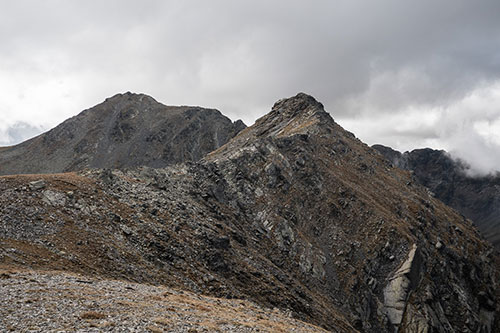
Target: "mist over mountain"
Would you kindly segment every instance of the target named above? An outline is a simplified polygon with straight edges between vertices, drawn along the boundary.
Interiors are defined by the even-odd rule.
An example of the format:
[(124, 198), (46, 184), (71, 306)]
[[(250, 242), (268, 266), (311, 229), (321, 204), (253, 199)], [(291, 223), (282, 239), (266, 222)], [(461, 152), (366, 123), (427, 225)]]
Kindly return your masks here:
[(403, 153), (381, 145), (374, 145), (373, 148), (377, 150), (396, 166), (406, 170), (411, 170), (418, 181), (425, 186), (439, 199), (475, 222), (485, 237), (500, 249), (500, 173), (484, 176), (470, 175), (469, 166), (462, 161), (454, 159), (446, 151), (429, 149), (419, 149)]
[[(242, 299), (267, 309), (277, 308), (279, 312), (335, 332), (496, 332), (500, 327), (499, 254), (485, 241), (471, 222), (436, 198), (408, 172), (391, 164), (387, 159), (338, 125), (319, 102), (309, 95), (301, 94), (275, 102), (270, 112), (245, 129), (216, 112), (201, 109), (165, 107), (142, 95), (118, 95), (70, 120), (36, 140), (23, 143), (13, 151), (27, 151), (30, 146), (40, 145), (48, 156), (64, 156), (64, 167), (84, 168), (77, 172), (58, 174), (16, 175), (14, 164), (10, 164), (11, 175), (0, 177), (0, 268), (12, 271), (1, 278), (13, 281), (22, 277), (15, 270), (73, 272), (94, 278), (127, 280), (143, 284), (158, 284), (195, 293), (231, 299)], [(149, 140), (150, 132), (136, 124), (169, 126), (170, 121), (184, 133), (180, 142), (168, 131)], [(149, 151), (181, 144), (175, 161), (185, 163), (155, 166), (157, 157), (163, 164), (169, 161)], [(2, 324), (11, 327), (30, 311), (8, 304)], [(87, 327), (104, 324), (98, 320), (115, 320), (117, 315), (106, 306), (95, 310)], [(123, 152), (131, 153), (131, 163), (112, 168)], [(62, 164), (51, 164), (48, 157), (43, 172), (59, 172)], [(230, 310), (212, 329), (233, 323)], [(167, 330), (174, 325), (161, 317), (158, 321), (143, 320), (156, 328), (160, 321)], [(208, 139), (213, 149), (199, 159), (204, 141)], [(81, 133), (88, 138), (81, 153), (76, 149)], [(193, 121), (205, 114), (213, 115), (209, 122)], [(22, 288), (12, 289), (13, 298), (22, 294)], [(91, 128), (99, 142), (89, 142)], [(85, 152), (89, 156), (84, 163), (76, 163)], [(148, 124), (149, 113), (161, 115)], [(102, 114), (105, 121), (96, 123), (93, 118)], [(211, 130), (201, 139), (205, 124)], [(71, 142), (69, 151), (64, 147), (63, 142)], [(222, 315), (207, 309), (212, 317)], [(46, 323), (42, 312), (39, 325)], [(71, 125), (77, 120), (80, 125), (78, 129)], [(239, 323), (233, 330), (245, 329)], [(25, 162), (18, 165), (25, 172)]]

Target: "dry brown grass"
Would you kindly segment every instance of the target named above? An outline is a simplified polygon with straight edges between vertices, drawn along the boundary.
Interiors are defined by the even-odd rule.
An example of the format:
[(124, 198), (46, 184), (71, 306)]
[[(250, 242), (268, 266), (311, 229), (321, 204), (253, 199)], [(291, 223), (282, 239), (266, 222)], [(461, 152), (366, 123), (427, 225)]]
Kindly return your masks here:
[(211, 309), (201, 304), (195, 304), (194, 307), (196, 309), (203, 312), (210, 312), (211, 310)]
[(151, 332), (156, 333), (162, 333), (164, 332), (163, 329), (161, 329), (152, 325), (150, 325), (146, 328)]
[(319, 121), (316, 119), (311, 119), (307, 121), (297, 121), (297, 120), (288, 124), (279, 132), (277, 136), (280, 137), (291, 136), (291, 135), (303, 132), (306, 128), (316, 125)]

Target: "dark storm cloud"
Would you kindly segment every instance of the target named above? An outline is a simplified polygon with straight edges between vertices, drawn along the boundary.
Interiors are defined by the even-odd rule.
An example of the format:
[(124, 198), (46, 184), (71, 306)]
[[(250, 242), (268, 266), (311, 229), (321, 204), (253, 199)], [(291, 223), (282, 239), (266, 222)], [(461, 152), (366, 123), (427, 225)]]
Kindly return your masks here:
[[(399, 149), (429, 143), (454, 150), (456, 132), (439, 129), (453, 126), (449, 119), (455, 111), (467, 122), (471, 113), (470, 130), (474, 130), (475, 121), (483, 122), (481, 103), (465, 108), (462, 104), (470, 95), (493, 89), (500, 76), (500, 1), (441, 1), (228, 1), (4, 1), (0, 15), (0, 88), (11, 96), (0, 99), (0, 114), (6, 119), (0, 133), (16, 122), (22, 121), (47, 128), (117, 92), (130, 90), (147, 93), (167, 104), (195, 104), (217, 108), (233, 118), (242, 118), (248, 123), (266, 112), (277, 99), (305, 90), (322, 101), (333, 116), (370, 143), (387, 139), (399, 142)], [(488, 116), (494, 120), (500, 118), (500, 112), (493, 110)], [(377, 129), (366, 125), (377, 119)], [(488, 138), (488, 133), (483, 131), (479, 138)]]

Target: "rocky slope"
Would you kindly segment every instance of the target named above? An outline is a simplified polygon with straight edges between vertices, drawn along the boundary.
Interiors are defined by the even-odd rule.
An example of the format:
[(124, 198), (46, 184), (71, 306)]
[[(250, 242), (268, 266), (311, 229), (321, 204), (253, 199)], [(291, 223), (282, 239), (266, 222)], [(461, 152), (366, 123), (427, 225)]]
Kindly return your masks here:
[(99, 168), (122, 168), (140, 166), (160, 167), (181, 162), (198, 160), (211, 151), (219, 147), (246, 126), (240, 121), (232, 122), (216, 110), (197, 107), (175, 107), (162, 105), (151, 97), (141, 94), (126, 93), (113, 96), (104, 102), (69, 119), (50, 131), (18, 145), (0, 149), (0, 175), (12, 174), (53, 173), (80, 170), (86, 167)]
[(471, 222), (437, 200), (407, 172), (393, 167), (382, 156), (336, 124), (320, 103), (304, 93), (275, 103), (270, 113), (198, 162), (157, 169), (143, 167), (132, 170), (88, 170), (76, 173), (0, 177), (0, 265), (38, 270), (55, 269), (146, 283), (160, 284), (219, 297), (247, 299), (269, 309), (275, 307), (300, 319), (335, 332), (494, 332), (499, 329), (498, 258), (490, 244), (484, 242)]
[[(0, 270), (0, 316), (0, 327), (2, 331), (27, 332), (151, 332), (155, 333), (168, 332), (319, 332), (327, 332), (320, 328), (294, 319), (277, 309), (266, 309), (248, 301), (213, 298), (165, 287), (96, 278), (62, 272), (41, 272), (10, 270)], [(4, 306), (15, 303), (14, 307)]]
[(458, 211), (474, 222), (485, 237), (500, 250), (500, 175), (476, 176), (469, 176), (466, 171), (467, 166), (459, 161), (454, 160), (444, 151), (429, 149), (419, 149), (408, 152), (402, 153), (381, 145), (372, 146), (396, 166), (413, 172), (417, 180), (432, 191), (437, 198)]

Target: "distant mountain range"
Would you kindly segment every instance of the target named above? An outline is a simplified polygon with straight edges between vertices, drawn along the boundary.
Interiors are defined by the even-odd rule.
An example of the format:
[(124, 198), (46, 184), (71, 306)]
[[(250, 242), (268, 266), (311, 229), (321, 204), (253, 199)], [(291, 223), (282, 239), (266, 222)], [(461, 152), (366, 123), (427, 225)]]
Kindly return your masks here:
[[(2, 279), (12, 279), (17, 271), (64, 271), (90, 276), (82, 282), (71, 281), (65, 287), (99, 278), (126, 280), (146, 284), (158, 284), (205, 295), (250, 301), (265, 309), (274, 309), (333, 332), (498, 332), (500, 328), (500, 258), (491, 244), (483, 239), (472, 222), (436, 198), (410, 174), (339, 126), (315, 98), (302, 93), (276, 102), (269, 113), (244, 130), (242, 122), (233, 123), (217, 111), (190, 107), (166, 107), (143, 95), (125, 94), (116, 96), (32, 140), (0, 152), (2, 174), (12, 174), (0, 177), (0, 270)], [(15, 330), (23, 313), (40, 318), (37, 328), (50, 330), (48, 313), (28, 305), (41, 302), (30, 299), (22, 304), (7, 301), (0, 309), (0, 324)], [(90, 294), (88, 302), (83, 304), (89, 331), (105, 320), (118, 321), (120, 314), (111, 310), (131, 301), (97, 309)], [(234, 311), (202, 308), (212, 320), (212, 330), (245, 331)], [(23, 285), (15, 285), (8, 297), (25, 300)], [(270, 310), (247, 319), (257, 323), (269, 317)], [(37, 277), (41, 281), (65, 281), (69, 280), (46, 275)], [(146, 318), (141, 327), (157, 327), (158, 323)], [(168, 294), (155, 296), (162, 303)], [(166, 331), (172, 326), (162, 318)], [(46, 174), (13, 175), (30, 172)], [(133, 297), (127, 288), (127, 300)], [(70, 170), (75, 172), (50, 174)]]
[(430, 189), (435, 196), (446, 204), (454, 208), (468, 218), (474, 221), (485, 237), (500, 250), (500, 175), (476, 176), (467, 175), (466, 165), (462, 162), (451, 158), (449, 154), (442, 150), (424, 149), (419, 149), (403, 153), (381, 145), (371, 146), (381, 153), (396, 166), (403, 169), (412, 171), (416, 179), (423, 185)]

